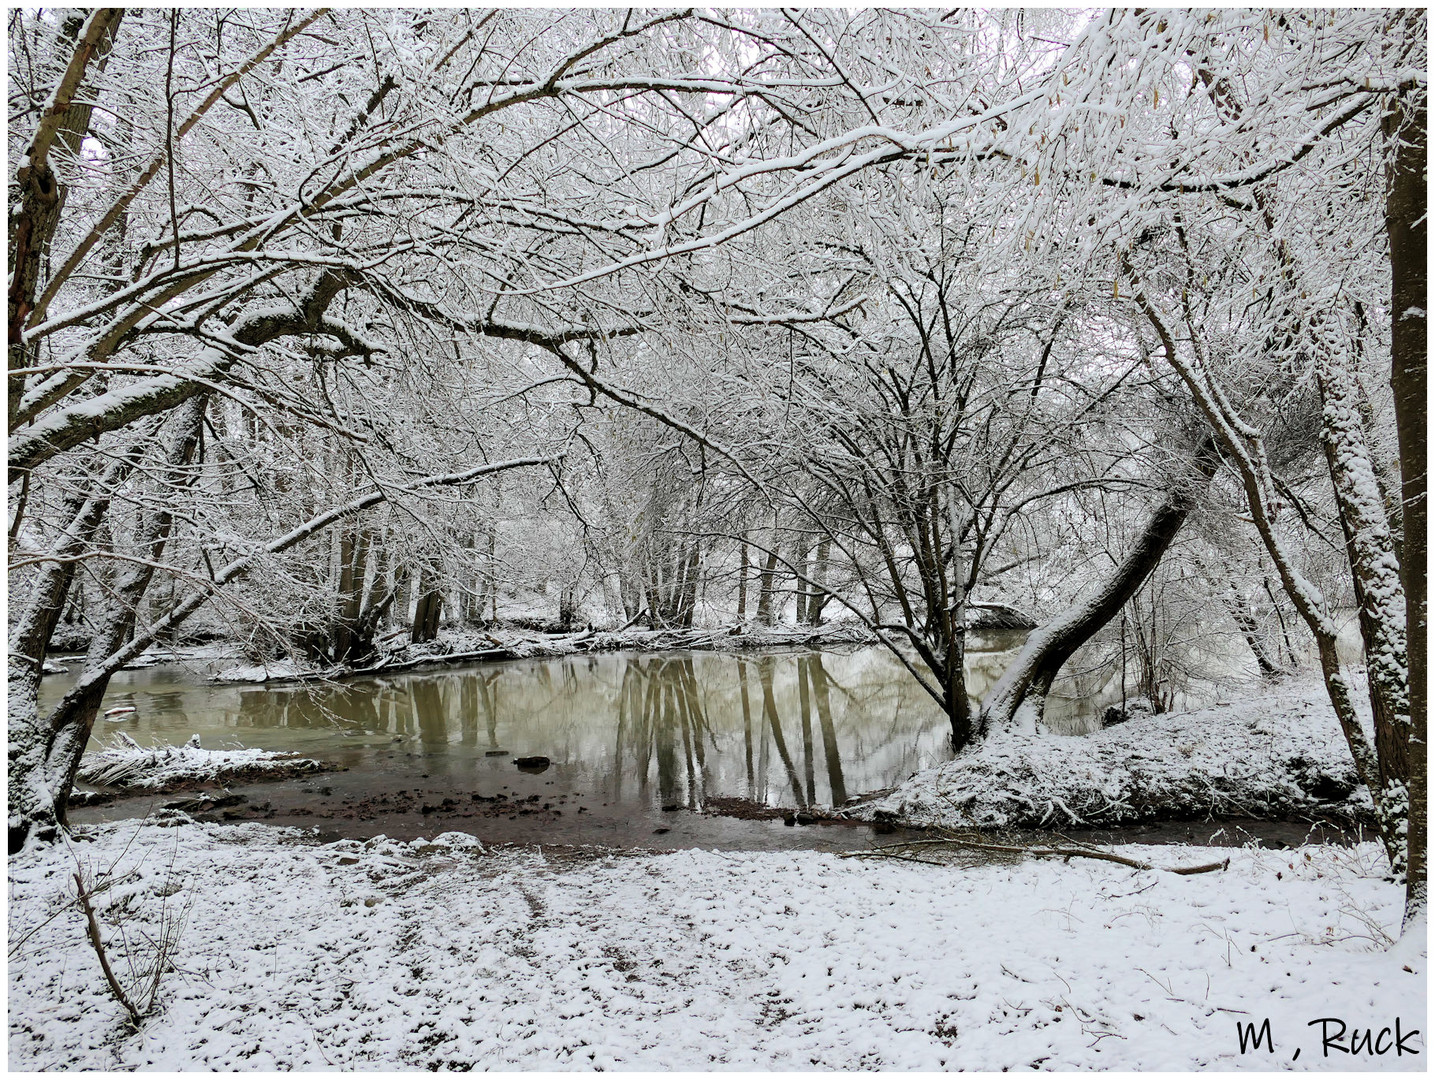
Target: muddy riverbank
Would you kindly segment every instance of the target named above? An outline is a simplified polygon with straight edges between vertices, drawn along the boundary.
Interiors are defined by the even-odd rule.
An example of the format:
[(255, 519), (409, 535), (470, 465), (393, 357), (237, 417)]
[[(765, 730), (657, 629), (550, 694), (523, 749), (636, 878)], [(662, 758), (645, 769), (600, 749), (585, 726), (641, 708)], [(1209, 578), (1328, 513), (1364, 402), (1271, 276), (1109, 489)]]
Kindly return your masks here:
[[(77, 825), (134, 820), (178, 810), (202, 823), (262, 822), (311, 829), (325, 841), (383, 836), (408, 841), (454, 832), (469, 834), (484, 844), (620, 850), (807, 850), (835, 852), (870, 849), (940, 835), (938, 830), (850, 818), (828, 807), (773, 806), (744, 799), (716, 797), (700, 809), (671, 804), (637, 815), (592, 793), (562, 790), (556, 781), (515, 771), (515, 776), (475, 792), (420, 780), (411, 787), (366, 784), (361, 792), (342, 772), (200, 790), (194, 785), (166, 794), (114, 794), (103, 804), (75, 807), (71, 818)], [(1159, 820), (1106, 828), (1003, 829), (990, 834), (1004, 842), (1048, 844), (1066, 839), (1093, 844), (1163, 844), (1284, 849), (1310, 843), (1351, 844), (1363, 838), (1362, 827), (1336, 819), (1274, 820), (1229, 817), (1194, 820)]]

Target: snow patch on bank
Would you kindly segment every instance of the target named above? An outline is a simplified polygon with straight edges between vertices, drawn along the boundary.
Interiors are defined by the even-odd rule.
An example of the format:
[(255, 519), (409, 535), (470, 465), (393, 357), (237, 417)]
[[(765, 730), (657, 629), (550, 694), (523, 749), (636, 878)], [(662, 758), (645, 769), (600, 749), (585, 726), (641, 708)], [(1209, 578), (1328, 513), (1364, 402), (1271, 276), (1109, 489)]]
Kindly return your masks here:
[[(1384, 863), (1375, 844), (1284, 851), (1185, 849), (1192, 861), (1231, 855), (1230, 870), (1188, 878), (1097, 863), (1028, 862), (960, 868), (799, 852), (559, 856), (530, 849), (489, 853), (461, 837), (316, 845), (298, 831), (260, 825), (200, 826), (171, 813), (179, 827), (112, 825), (95, 829), (89, 842), (27, 850), (10, 861), (10, 1068), (20, 1069), (524, 1068), (529, 1069), (1118, 1069), (1423, 1067), (1424, 941), (1380, 951), (1399, 926), (1403, 890), (1382, 880)], [(115, 954), (179, 911), (186, 920), (155, 1014), (133, 1033), (110, 998), (72, 898), (75, 865), (112, 883), (94, 899)], [(1323, 1057), (1311, 1020), (1325, 1015), (1380, 1029), (1400, 1018), (1421, 1056)], [(1270, 1018), (1275, 1051), (1240, 1054), (1236, 1023)], [(1131, 844), (1114, 850), (1151, 861), (1173, 861), (1172, 851)]]
[(77, 776), (83, 783), (139, 791), (166, 792), (199, 785), (228, 783), (322, 771), (329, 767), (319, 761), (302, 757), (295, 753), (252, 749), (209, 750), (202, 747), (196, 733), (186, 745), (144, 747), (124, 733), (117, 733), (109, 746), (83, 756)]
[(915, 826), (944, 828), (1112, 825), (1156, 818), (1227, 815), (1273, 818), (1323, 812), (1357, 819), (1369, 811), (1369, 794), (1359, 787), (1350, 753), (1320, 682), (1300, 678), (1248, 701), (1189, 712), (1139, 716), (1116, 726), (1083, 736), (1009, 732), (995, 733), (954, 760), (917, 774), (886, 797), (847, 811), (847, 816), (865, 820), (884, 818)]

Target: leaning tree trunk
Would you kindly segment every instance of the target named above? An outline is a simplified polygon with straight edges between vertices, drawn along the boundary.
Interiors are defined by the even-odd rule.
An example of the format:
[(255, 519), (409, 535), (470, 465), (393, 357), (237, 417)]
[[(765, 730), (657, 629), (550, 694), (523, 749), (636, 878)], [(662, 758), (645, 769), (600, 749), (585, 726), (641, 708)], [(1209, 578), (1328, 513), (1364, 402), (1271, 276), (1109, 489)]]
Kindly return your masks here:
[(1323, 350), (1317, 360), (1317, 382), (1323, 405), (1322, 436), (1350, 564), (1367, 669), (1369, 697), (1371, 701), (1381, 801), (1392, 807), (1408, 803), (1411, 737), (1406, 628), (1406, 603), (1398, 558), (1357, 407), (1353, 373)]
[(16, 172), (9, 231), (8, 348), (10, 374), (8, 414), (13, 431), (24, 384), (24, 372), (31, 358), (22, 336), (35, 306), (38, 289), (64, 205), (66, 191), (50, 166), (50, 156), (57, 143), (77, 157), (94, 106), (92, 96), (80, 93), (91, 62), (102, 70), (125, 9), (95, 9), (80, 26), (66, 27), (76, 44), (66, 68), (50, 92), (40, 122)]
[(1133, 548), (1095, 594), (1031, 633), (1019, 654), (983, 702), (979, 719), (981, 732), (1014, 725), (1020, 711), (1031, 718), (1033, 726), (1042, 719), (1046, 697), (1058, 672), (1070, 657), (1121, 611), (1155, 569), (1175, 539), (1219, 462), (1213, 439), (1207, 437), (1195, 456), (1196, 477), (1179, 484), (1152, 514)]
[[(167, 503), (144, 519), (136, 539), (137, 560), (119, 576), (109, 596), (109, 607), (100, 615), (77, 686), (44, 719), (24, 701), (21, 716), (11, 718), (11, 740), (22, 742), (21, 754), (11, 756), (10, 849), (23, 844), (29, 831), (47, 840), (65, 825), (69, 794), (112, 672), (109, 661), (134, 634), (137, 613), (170, 537), (174, 514)], [(175, 430), (166, 448), (167, 467), (160, 476), (160, 484), (171, 490), (188, 486), (196, 476), (192, 464), (208, 397), (201, 396), (184, 403), (173, 421)]]
[(1248, 609), (1246, 601), (1234, 584), (1230, 583), (1221, 596), (1225, 607), (1246, 641), (1256, 661), (1262, 678), (1269, 680), (1277, 679), (1282, 673), (1281, 665), (1272, 656), (1261, 634), (1260, 625)]
[[(9, 810), (10, 842), (12, 851), (30, 835), (58, 832), (70, 786), (64, 783), (57, 794), (60, 813), (57, 821), (55, 802), (33, 798), (34, 791), (44, 785), (46, 761), (55, 759), (47, 750), (46, 741), (57, 728), (63, 730), (69, 720), (82, 718), (89, 707), (89, 724), (111, 676), (143, 652), (148, 646), (183, 623), (215, 597), (216, 591), (248, 572), (261, 557), (290, 550), (329, 527), (386, 500), (386, 490), (376, 488), (345, 503), (327, 509), (266, 544), (239, 557), (214, 574), (207, 586), (192, 593), (157, 623), (131, 636), (133, 623), (123, 636), (129, 640), (96, 664), (94, 649), (77, 681), (48, 718), (40, 720), (34, 694), (19, 703), (27, 710), (23, 717), (16, 712), (13, 685), (9, 723), (12, 734), (11, 753), (15, 754), (15, 734), (37, 733), (39, 740), (28, 740), (21, 769), (11, 768), (11, 790), (25, 793), (25, 800), (11, 799)], [(487, 464), (465, 472), (437, 474), (412, 483), (409, 489), (460, 485), (484, 476), (516, 468), (551, 464), (553, 459), (534, 457)], [(85, 741), (72, 738), (68, 740), (77, 760)], [(73, 767), (64, 772), (73, 779)], [(158, 551), (149, 562), (158, 562)]]
[(44, 662), (60, 614), (70, 594), (78, 557), (89, 547), (108, 510), (111, 492), (130, 474), (141, 447), (137, 442), (129, 454), (118, 456), (93, 488), (95, 495), (73, 497), (64, 509), (68, 523), (52, 551), (55, 560), (42, 562), (23, 599), (12, 591), (12, 625), (7, 658), (9, 846), (12, 853), (21, 846), (33, 823), (54, 829), (54, 794), (44, 785), (48, 719), (40, 716), (38, 700)]

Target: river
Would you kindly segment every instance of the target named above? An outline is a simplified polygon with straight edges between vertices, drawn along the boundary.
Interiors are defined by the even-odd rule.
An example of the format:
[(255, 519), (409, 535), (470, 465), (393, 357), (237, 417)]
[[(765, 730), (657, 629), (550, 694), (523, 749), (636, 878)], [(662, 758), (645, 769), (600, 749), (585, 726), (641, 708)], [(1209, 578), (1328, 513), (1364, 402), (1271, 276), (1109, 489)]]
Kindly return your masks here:
[[(879, 646), (750, 655), (717, 652), (613, 653), (483, 664), (318, 685), (216, 684), (191, 667), (171, 663), (118, 674), (102, 708), (134, 707), (121, 722), (99, 722), (92, 749), (121, 730), (145, 745), (182, 742), (197, 734), (208, 749), (241, 746), (293, 751), (343, 766), (337, 773), (234, 788), (246, 800), (214, 816), (316, 827), (334, 835), (430, 836), (454, 828), (494, 842), (748, 848), (853, 846), (851, 828), (794, 829), (780, 818), (750, 820), (767, 808), (829, 807), (894, 785), (949, 756), (947, 718), (897, 660)], [(1079, 734), (1097, 727), (1101, 710), (1120, 694), (1108, 672), (1094, 672), (1059, 682), (1048, 704), (1047, 724), (1060, 733)], [(969, 690), (978, 697), (993, 685), (1023, 639), (1020, 631), (973, 634), (966, 664)], [(72, 811), (75, 822), (132, 817), (176, 800), (162, 795)], [(46, 677), (41, 704), (55, 701), (71, 680), (65, 675)], [(516, 758), (542, 756), (552, 763), (542, 770), (517, 768)]]

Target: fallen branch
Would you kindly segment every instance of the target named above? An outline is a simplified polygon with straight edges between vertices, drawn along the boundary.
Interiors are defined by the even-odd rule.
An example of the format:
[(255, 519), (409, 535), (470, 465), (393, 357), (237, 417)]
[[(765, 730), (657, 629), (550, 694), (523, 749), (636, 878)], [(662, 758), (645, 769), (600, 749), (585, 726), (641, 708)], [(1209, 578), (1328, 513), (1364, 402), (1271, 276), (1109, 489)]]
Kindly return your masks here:
[(1213, 863), (1179, 867), (1165, 867), (1126, 857), (1096, 847), (1039, 847), (999, 844), (949, 837), (939, 839), (908, 841), (887, 845), (867, 851), (840, 853), (843, 858), (864, 857), (911, 858), (898, 853), (903, 849), (919, 846), (951, 846), (996, 853), (1011, 854), (1039, 858), (1067, 858), (1080, 857), (1111, 862), (1145, 871), (1162, 871), (1180, 875), (1191, 875), (1228, 869), (1229, 859)]

